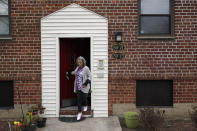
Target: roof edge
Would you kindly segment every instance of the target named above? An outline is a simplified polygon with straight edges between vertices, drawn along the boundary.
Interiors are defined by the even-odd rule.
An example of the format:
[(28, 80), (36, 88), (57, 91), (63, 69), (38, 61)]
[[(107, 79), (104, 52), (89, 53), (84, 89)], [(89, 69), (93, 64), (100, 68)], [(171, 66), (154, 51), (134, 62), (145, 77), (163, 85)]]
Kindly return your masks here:
[(69, 7), (76, 6), (74, 7), (79, 7), (94, 14), (97, 15), (102, 18), (106, 19), (107, 21), (109, 20), (105, 17), (97, 13), (82, 6), (78, 4), (74, 3), (70, 4), (56, 11), (41, 18), (41, 21), (45, 19), (48, 19), (46, 18), (56, 13)]

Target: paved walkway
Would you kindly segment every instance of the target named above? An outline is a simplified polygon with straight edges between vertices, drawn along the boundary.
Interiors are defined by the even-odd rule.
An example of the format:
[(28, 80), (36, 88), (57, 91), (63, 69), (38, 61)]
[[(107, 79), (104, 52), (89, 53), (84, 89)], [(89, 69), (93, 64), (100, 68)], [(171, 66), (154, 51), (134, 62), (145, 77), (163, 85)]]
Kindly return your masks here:
[(87, 118), (84, 120), (83, 121), (70, 123), (66, 122), (62, 122), (57, 119), (59, 118), (48, 118), (47, 120), (46, 127), (42, 128), (37, 128), (37, 130), (35, 131), (122, 131), (119, 121), (118, 117), (116, 116), (110, 116), (107, 118), (103, 118), (105, 117), (99, 118)]

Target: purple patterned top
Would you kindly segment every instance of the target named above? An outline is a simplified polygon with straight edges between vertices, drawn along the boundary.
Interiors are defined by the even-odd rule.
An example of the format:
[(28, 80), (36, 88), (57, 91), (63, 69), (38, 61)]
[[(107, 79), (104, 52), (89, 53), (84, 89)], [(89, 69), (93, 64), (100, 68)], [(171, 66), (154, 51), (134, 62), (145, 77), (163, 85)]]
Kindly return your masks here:
[(76, 73), (76, 77), (77, 89), (80, 90), (81, 90), (83, 81), (83, 75), (82, 74), (83, 68), (79, 67)]

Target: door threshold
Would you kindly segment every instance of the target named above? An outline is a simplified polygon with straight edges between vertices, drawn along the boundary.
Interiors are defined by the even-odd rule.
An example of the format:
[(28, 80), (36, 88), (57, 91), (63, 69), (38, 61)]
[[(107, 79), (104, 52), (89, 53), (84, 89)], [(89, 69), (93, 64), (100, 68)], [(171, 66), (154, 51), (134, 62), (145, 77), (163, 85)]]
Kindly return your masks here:
[[(59, 109), (61, 110), (78, 110), (78, 107), (76, 106), (70, 106), (68, 107), (63, 107)], [(88, 109), (91, 109), (91, 106), (88, 106)], [(82, 106), (82, 108), (83, 108), (83, 107)]]
[[(59, 115), (59, 117), (76, 117), (77, 115), (78, 114), (74, 115)], [(91, 118), (93, 116), (91, 115), (83, 115), (83, 117)]]

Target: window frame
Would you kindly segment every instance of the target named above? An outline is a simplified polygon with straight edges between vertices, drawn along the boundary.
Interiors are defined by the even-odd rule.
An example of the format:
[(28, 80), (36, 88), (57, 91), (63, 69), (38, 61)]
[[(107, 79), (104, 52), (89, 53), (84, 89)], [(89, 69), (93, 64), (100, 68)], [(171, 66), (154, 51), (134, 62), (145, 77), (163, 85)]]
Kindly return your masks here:
[(9, 34), (0, 34), (0, 39), (10, 39), (11, 37), (11, 6), (10, 8), (11, 4), (11, 0), (8, 0), (8, 15), (0, 15), (0, 18), (4, 17), (8, 17), (9, 23)]
[[(141, 0), (138, 0), (138, 39), (167, 39), (165, 38), (169, 39), (173, 39), (175, 38), (174, 35), (174, 0), (169, 0), (170, 5), (169, 6), (169, 14), (141, 14)], [(170, 21), (169, 23), (170, 33), (168, 34), (143, 34), (140, 33), (141, 29), (141, 16), (169, 16)]]

